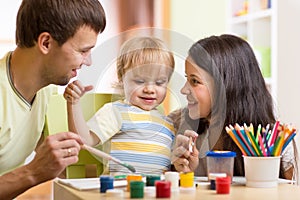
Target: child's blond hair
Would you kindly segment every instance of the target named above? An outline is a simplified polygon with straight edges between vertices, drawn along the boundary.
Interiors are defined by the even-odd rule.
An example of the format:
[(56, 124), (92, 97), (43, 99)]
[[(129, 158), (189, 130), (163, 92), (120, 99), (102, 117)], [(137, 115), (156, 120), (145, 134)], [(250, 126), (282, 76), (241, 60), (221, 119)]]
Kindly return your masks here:
[[(174, 70), (175, 63), (173, 54), (169, 51), (163, 41), (157, 38), (153, 37), (134, 37), (134, 38), (127, 40), (121, 47), (117, 60), (117, 72), (119, 83), (121, 82), (124, 75), (128, 70), (133, 68), (137, 66), (148, 64), (162, 64)], [(170, 73), (170, 77), (171, 75), (173, 73)]]

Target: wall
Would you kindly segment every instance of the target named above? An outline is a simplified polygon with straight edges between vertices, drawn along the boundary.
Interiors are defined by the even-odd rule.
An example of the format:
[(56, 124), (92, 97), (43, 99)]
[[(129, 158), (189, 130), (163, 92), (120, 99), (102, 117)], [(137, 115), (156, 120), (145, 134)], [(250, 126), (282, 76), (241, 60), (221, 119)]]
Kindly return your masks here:
[[(278, 82), (277, 88), (278, 88), (278, 109), (279, 116), (281, 121), (286, 122), (293, 123), (299, 130), (300, 126), (300, 86), (299, 77), (300, 73), (299, 60), (300, 28), (297, 21), (300, 17), (300, 0), (288, 0), (286, 1), (278, 1), (278, 24), (277, 28), (278, 42), (278, 74), (277, 78)], [(299, 132), (298, 130), (297, 140), (300, 148), (300, 139)]]
[[(278, 41), (278, 54), (279, 58), (278, 65), (278, 105), (280, 109), (279, 111), (280, 115), (283, 120), (295, 123), (300, 127), (300, 105), (299, 101), (300, 97), (300, 87), (299, 76), (300, 72), (299, 61), (300, 27), (296, 25), (296, 20), (300, 18), (300, 1), (291, 0), (284, 3), (280, 1), (278, 6), (279, 12), (280, 17), (278, 17), (279, 21), (277, 29), (278, 37), (282, 39)], [(289, 7), (290, 12), (281, 13), (282, 8), (287, 6)], [(295, 4), (292, 6), (288, 4)]]
[[(300, 2), (297, 0), (289, 0), (285, 1), (278, 1), (278, 16), (279, 20), (277, 30), (279, 40), (278, 45), (278, 54), (279, 58), (278, 65), (278, 113), (282, 121), (294, 123), (296, 127), (300, 127), (299, 112), (300, 114), (300, 103), (299, 105), (300, 94), (299, 90), (300, 86), (299, 79), (300, 69), (298, 66), (298, 50), (296, 44), (300, 44), (299, 40), (300, 30), (295, 21), (300, 18)], [(188, 2), (180, 0), (170, 0), (170, 29), (183, 37), (188, 43), (182, 48), (186, 48), (182, 52), (187, 50), (189, 44), (201, 38), (214, 34), (218, 35), (225, 32), (226, 28), (227, 6), (227, 1), (213, 0), (189, 0)], [(0, 57), (2, 57), (6, 51), (13, 50), (15, 46), (14, 42), (15, 32), (15, 20), (18, 8), (22, 0), (11, 0), (3, 6), (0, 6), (0, 22), (1, 26), (0, 37)], [(112, 0), (101, 0), (102, 4), (108, 15), (107, 26), (104, 33), (99, 36), (97, 45), (104, 43), (114, 36), (118, 30), (111, 24), (116, 24), (118, 19), (118, 12)], [(176, 55), (176, 75), (179, 80), (172, 83), (176, 89), (175, 93), (179, 96), (179, 90), (183, 84), (184, 80), (183, 76), (184, 72), (184, 63), (185, 54), (180, 55)], [(172, 107), (174, 110), (177, 106), (176, 102)], [(290, 9), (290, 13), (285, 11)], [(181, 99), (175, 101), (185, 101)]]
[(175, 58), (176, 60), (175, 72), (173, 76), (173, 79), (170, 84), (172, 89), (171, 106), (170, 111), (183, 106), (187, 104), (184, 96), (180, 94), (180, 89), (184, 84), (185, 81), (184, 62), (187, 52), (190, 46), (199, 39), (213, 35), (218, 35), (226, 32), (227, 5), (226, 1), (214, 0), (191, 0), (187, 1), (177, 0), (171, 0), (170, 3), (170, 28), (174, 33), (173, 43), (176, 54)]
[(5, 6), (3, 5), (0, 6), (0, 23), (1, 27), (0, 36), (0, 57), (2, 58), (6, 52), (6, 51), (15, 49), (15, 21), (17, 13), (18, 8), (21, 3), (21, 0), (10, 0), (8, 4), (8, 2), (1, 2), (1, 4), (5, 4)]
[(214, 0), (191, 0), (187, 1), (177, 0), (171, 0), (171, 29), (179, 32), (185, 35), (194, 40), (197, 40), (201, 38), (215, 34), (217, 35), (225, 32), (226, 30), (227, 5), (226, 1)]

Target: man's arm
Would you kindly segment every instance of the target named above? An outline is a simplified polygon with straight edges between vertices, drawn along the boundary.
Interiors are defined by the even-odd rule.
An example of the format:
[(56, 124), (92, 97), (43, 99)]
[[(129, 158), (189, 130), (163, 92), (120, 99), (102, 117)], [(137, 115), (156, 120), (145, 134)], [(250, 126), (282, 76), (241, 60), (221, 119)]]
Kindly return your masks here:
[(83, 143), (78, 135), (70, 132), (65, 132), (49, 136), (45, 140), (36, 150), (36, 154), (33, 160), (28, 164), (18, 168), (10, 172), (0, 176), (0, 196), (1, 200), (12, 199), (16, 197), (30, 188), (39, 184), (47, 181), (57, 177), (68, 165), (78, 162), (78, 154), (81, 147), (80, 147)]

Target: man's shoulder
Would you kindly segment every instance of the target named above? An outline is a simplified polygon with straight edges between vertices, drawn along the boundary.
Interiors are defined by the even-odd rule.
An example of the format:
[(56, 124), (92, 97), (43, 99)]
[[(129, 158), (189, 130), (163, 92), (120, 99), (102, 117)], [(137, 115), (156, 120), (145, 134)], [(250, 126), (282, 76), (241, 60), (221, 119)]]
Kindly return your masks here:
[(8, 54), (9, 53), (5, 54), (1, 59), (0, 57), (0, 75), (1, 79), (0, 80), (2, 80), (2, 78), (7, 76), (6, 69), (6, 62)]

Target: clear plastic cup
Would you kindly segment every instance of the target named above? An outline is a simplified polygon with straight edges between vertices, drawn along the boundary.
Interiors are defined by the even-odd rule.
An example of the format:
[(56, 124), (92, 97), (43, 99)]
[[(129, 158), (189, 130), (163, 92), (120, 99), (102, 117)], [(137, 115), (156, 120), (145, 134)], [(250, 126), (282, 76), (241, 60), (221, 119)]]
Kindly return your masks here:
[(235, 156), (236, 158), (236, 153), (231, 151), (209, 151), (207, 154), (207, 173), (208, 175), (212, 173), (226, 173), (227, 176), (231, 177), (231, 181), (233, 176), (234, 160)]

